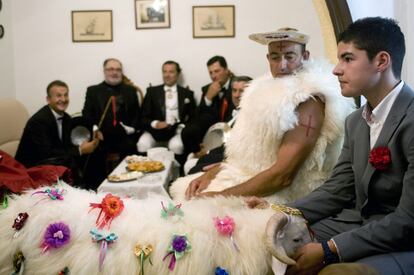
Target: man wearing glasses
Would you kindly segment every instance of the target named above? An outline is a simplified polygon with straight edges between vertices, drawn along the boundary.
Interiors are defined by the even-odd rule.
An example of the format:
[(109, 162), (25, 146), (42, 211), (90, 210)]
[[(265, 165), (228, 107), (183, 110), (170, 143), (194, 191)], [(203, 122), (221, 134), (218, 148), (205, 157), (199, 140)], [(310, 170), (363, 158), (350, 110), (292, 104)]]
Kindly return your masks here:
[(122, 82), (123, 71), (122, 64), (119, 60), (112, 58), (104, 60), (103, 67), (105, 80), (101, 83), (87, 88), (86, 96), (82, 114), (89, 124), (99, 128), (103, 135), (102, 149), (105, 155), (116, 156), (116, 160), (120, 160), (126, 155), (136, 153), (136, 133), (139, 129), (140, 113), (140, 109), (137, 94), (133, 87)]

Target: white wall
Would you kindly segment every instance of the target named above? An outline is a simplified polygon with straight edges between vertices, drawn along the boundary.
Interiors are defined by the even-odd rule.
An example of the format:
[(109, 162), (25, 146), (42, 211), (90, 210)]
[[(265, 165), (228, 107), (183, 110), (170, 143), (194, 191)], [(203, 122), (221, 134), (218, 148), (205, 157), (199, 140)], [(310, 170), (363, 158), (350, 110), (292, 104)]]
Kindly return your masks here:
[(14, 55), (13, 42), (13, 35), (14, 31), (12, 31), (13, 27), (12, 20), (12, 0), (3, 0), (3, 4), (2, 9), (0, 12), (0, 24), (4, 26), (5, 32), (4, 37), (0, 41), (0, 97), (7, 97), (14, 98), (16, 97), (15, 88)]
[(410, 0), (400, 0), (394, 2), (395, 14), (395, 18), (400, 22), (400, 26), (405, 35), (406, 43), (406, 54), (403, 66), (402, 77), (411, 87), (414, 87), (414, 54), (412, 49), (414, 48), (414, 33), (413, 29), (414, 23), (414, 19), (412, 15), (414, 11), (414, 2)]
[[(318, 18), (312, 1), (306, 0), (283, 1), (279, 0), (234, 1), (171, 0), (171, 29), (135, 30), (134, 0), (92, 0), (13, 0), (12, 20), (14, 37), (14, 53), (16, 97), (26, 105), (31, 114), (45, 103), (45, 88), (49, 82), (55, 79), (60, 79), (69, 83), (71, 102), (68, 111), (72, 113), (81, 111), (87, 86), (102, 82), (102, 61), (109, 56), (119, 58), (124, 64), (125, 73), (139, 86), (144, 90), (150, 83), (156, 85), (161, 83), (161, 64), (168, 59), (176, 60), (182, 65), (184, 85), (188, 85), (199, 95), (200, 87), (210, 81), (205, 63), (212, 56), (217, 54), (225, 56), (234, 74), (246, 74), (254, 77), (268, 71), (265, 58), (266, 48), (247, 39), (249, 33), (275, 30), (280, 27), (291, 26), (311, 35), (309, 47), (313, 56), (322, 56), (324, 52)], [(236, 38), (192, 39), (192, 5), (232, 4), (236, 6)], [(113, 11), (114, 42), (108, 43), (73, 43), (71, 39), (71, 10), (97, 10), (109, 9)], [(0, 83), (2, 91), (4, 85)], [(12, 0), (2, 0), (8, 2)]]
[[(348, 4), (351, 14), (352, 18), (354, 21), (360, 18), (372, 16), (390, 17), (393, 18), (394, 16), (394, 0), (347, 0)], [(399, 1), (406, 1), (404, 0), (396, 0)]]

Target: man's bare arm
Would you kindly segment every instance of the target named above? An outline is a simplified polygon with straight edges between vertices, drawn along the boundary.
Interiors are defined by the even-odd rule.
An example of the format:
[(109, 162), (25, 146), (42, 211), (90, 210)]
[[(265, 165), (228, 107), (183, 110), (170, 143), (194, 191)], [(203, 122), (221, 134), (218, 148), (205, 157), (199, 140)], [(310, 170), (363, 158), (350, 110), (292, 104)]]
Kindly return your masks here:
[(188, 200), (197, 195), (208, 187), (208, 186), (213, 178), (214, 179), (220, 170), (220, 163), (218, 163), (210, 166), (212, 167), (202, 175), (190, 182), (190, 183), (186, 190), (185, 195), (186, 199)]
[(248, 196), (266, 196), (272, 194), (281, 189), (290, 185), (301, 166), (313, 149), (320, 134), (324, 119), (324, 103), (319, 99), (315, 100), (311, 99), (298, 106), (299, 122), (295, 128), (285, 133), (277, 155), (277, 161), (269, 168), (261, 172), (252, 178), (245, 182), (236, 186), (226, 189), (219, 193), (223, 195)]

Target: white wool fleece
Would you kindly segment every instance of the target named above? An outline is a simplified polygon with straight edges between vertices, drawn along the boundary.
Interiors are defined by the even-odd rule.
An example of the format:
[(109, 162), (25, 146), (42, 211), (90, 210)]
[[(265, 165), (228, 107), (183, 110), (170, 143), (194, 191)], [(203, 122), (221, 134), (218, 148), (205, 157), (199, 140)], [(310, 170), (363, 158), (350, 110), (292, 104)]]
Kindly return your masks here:
[[(172, 274), (197, 274), (204, 275), (213, 274), (217, 266), (224, 268), (232, 274), (266, 274), (270, 271), (271, 257), (265, 246), (265, 225), (274, 212), (273, 210), (248, 209), (241, 198), (228, 198), (218, 197), (209, 199), (186, 202), (181, 206), (184, 216), (180, 222), (174, 222), (161, 218), (161, 200), (167, 206), (168, 202), (165, 198), (151, 195), (145, 200), (122, 198), (124, 205), (124, 211), (113, 220), (110, 230), (102, 230), (107, 234), (114, 232), (119, 238), (109, 245), (103, 267), (103, 271), (99, 273), (99, 244), (92, 242), (89, 231), (96, 227), (95, 223), (99, 213), (98, 209), (90, 211), (89, 203), (100, 203), (105, 194), (97, 194), (62, 184), (55, 187), (66, 189), (63, 201), (42, 200), (42, 195), (30, 195), (36, 190), (30, 190), (25, 194), (10, 199), (8, 208), (0, 211), (0, 274), (11, 274), (13, 267), (13, 254), (21, 249), (25, 257), (25, 274), (58, 274), (66, 265), (70, 270), (70, 274), (140, 274), (140, 264), (134, 253), (134, 247), (137, 242), (143, 245), (152, 244), (154, 249), (150, 257), (153, 265), (145, 260), (145, 274), (152, 275)], [(55, 222), (65, 222), (71, 230), (71, 239), (69, 244), (58, 249), (41, 254), (43, 235), (48, 225)], [(173, 234), (186, 234), (193, 250), (177, 261), (174, 271), (168, 271), (169, 257), (163, 261)], [(219, 235), (213, 221), (214, 216), (222, 218), (227, 215), (231, 216), (235, 222), (234, 237), (241, 252), (236, 252), (229, 237)], [(15, 231), (12, 227), (14, 220), (20, 212), (27, 212), (29, 217), (16, 240), (12, 237)], [(37, 190), (47, 189), (44, 187)]]

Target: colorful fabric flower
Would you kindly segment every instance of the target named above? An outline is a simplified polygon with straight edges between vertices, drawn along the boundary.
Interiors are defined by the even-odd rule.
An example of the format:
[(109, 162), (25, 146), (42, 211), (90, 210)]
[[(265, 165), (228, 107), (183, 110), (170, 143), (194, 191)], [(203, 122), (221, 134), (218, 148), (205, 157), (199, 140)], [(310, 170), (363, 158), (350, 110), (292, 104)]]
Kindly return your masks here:
[(217, 267), (215, 271), (215, 275), (229, 275), (229, 274), (226, 270), (221, 268), (222, 267)]
[(141, 275), (144, 275), (144, 263), (147, 258), (148, 258), (151, 265), (152, 265), (151, 259), (149, 257), (153, 250), (153, 246), (151, 244), (142, 246), (141, 244), (137, 243), (134, 248), (134, 253), (138, 258), (140, 262), (141, 270)]
[(233, 233), (235, 228), (235, 223), (232, 217), (228, 216), (223, 217), (225, 218), (221, 218), (217, 217), (213, 218), (214, 222), (214, 224), (219, 234), (230, 237), (234, 247), (238, 252), (239, 250), (239, 249), (233, 237)]
[(164, 256), (163, 261), (169, 256), (171, 256), (170, 262), (168, 267), (170, 271), (173, 271), (177, 260), (181, 259), (184, 255), (186, 253), (190, 252), (191, 250), (191, 244), (190, 244), (186, 235), (173, 235), (173, 237), (170, 245), (167, 251), (167, 254)]
[(15, 253), (13, 257), (13, 265), (14, 271), (12, 274), (12, 275), (23, 274), (24, 270), (24, 264), (25, 258), (22, 252), (23, 251), (19, 251)]
[(17, 237), (19, 232), (24, 225), (26, 221), (29, 216), (26, 212), (22, 213), (19, 213), (17, 217), (14, 221), (14, 223), (12, 227), (13, 228), (16, 230), (15, 235), (14, 233), (13, 238), (15, 238)]
[(69, 243), (70, 239), (70, 230), (68, 226), (64, 223), (62, 222), (57, 222), (59, 223), (54, 223), (49, 225), (46, 230), (44, 234), (43, 241), (41, 246), (43, 247), (42, 253), (43, 253), (52, 248), (55, 249), (59, 248)]
[(181, 205), (182, 204), (175, 205), (171, 202), (168, 203), (168, 207), (166, 208), (163, 203), (164, 202), (161, 202), (162, 208), (161, 213), (161, 217), (167, 220), (167, 219), (172, 218), (173, 221), (177, 221), (179, 220), (184, 216), (184, 212), (180, 209)]
[(391, 153), (388, 147), (378, 147), (371, 150), (369, 156), (369, 162), (375, 169), (380, 170), (386, 170), (389, 166), (391, 162)]
[[(112, 221), (114, 218), (120, 215), (124, 208), (124, 205), (122, 200), (117, 196), (115, 196), (109, 193), (102, 199), (101, 203), (90, 203), (90, 207), (92, 207), (90, 211), (96, 208), (100, 208), (101, 210), (97, 218), (96, 223), (99, 229), (103, 229), (106, 225), (109, 230)], [(101, 219), (102, 212), (104, 214)]]
[(24, 225), (26, 221), (29, 216), (26, 212), (22, 213), (19, 213), (17, 217), (14, 221), (12, 228), (15, 228), (16, 230), (20, 230)]
[(219, 233), (223, 235), (231, 236), (234, 230), (235, 224), (233, 218), (229, 217), (230, 216), (225, 216), (225, 217), (221, 219), (218, 217), (213, 218), (215, 225), (216, 228)]
[(64, 189), (57, 189), (59, 188), (52, 189), (48, 188), (43, 191), (37, 191), (33, 193), (32, 192), (32, 196), (38, 194), (43, 194), (47, 196), (48, 197), (43, 198), (42, 200), (49, 198), (51, 200), (62, 200), (64, 199), (63, 194), (64, 194), (66, 190)]
[(99, 264), (99, 270), (101, 273), (107, 250), (109, 244), (113, 243), (114, 241), (118, 239), (117, 235), (114, 233), (110, 233), (109, 235), (105, 236), (97, 231), (96, 229), (93, 229), (89, 231), (92, 236), (92, 240), (97, 243), (100, 243), (100, 247)]

